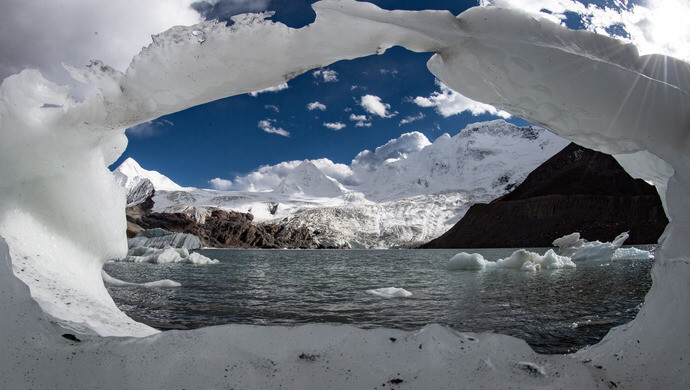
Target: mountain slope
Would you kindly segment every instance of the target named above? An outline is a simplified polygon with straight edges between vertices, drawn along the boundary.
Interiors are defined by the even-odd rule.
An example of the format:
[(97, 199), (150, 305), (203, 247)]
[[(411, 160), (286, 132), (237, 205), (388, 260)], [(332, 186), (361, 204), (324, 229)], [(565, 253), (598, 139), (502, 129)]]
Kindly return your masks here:
[(420, 247), (425, 248), (537, 247), (550, 246), (554, 239), (573, 232), (580, 232), (582, 236), (590, 240), (610, 241), (623, 231), (630, 231), (630, 237), (625, 244), (655, 243), (668, 223), (655, 188), (641, 180), (631, 178), (620, 166), (613, 157), (581, 147), (575, 144), (570, 145), (537, 168), (513, 191), (487, 204), (476, 204), (470, 208), (462, 219), (443, 235)]

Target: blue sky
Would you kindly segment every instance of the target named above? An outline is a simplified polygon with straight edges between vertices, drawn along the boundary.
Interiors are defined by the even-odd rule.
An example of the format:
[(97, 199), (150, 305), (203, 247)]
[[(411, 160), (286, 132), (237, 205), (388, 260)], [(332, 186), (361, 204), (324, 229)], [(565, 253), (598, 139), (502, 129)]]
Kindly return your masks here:
[[(327, 67), (327, 72), (310, 71), (290, 81), (287, 89), (252, 96), (248, 94), (231, 97), (166, 116), (127, 132), (130, 142), (127, 150), (114, 166), (130, 156), (147, 169), (159, 170), (181, 185), (210, 188), (209, 180), (218, 177), (231, 180), (237, 175), (245, 174), (263, 165), (292, 160), (327, 158), (335, 162), (348, 164), (357, 153), (365, 149), (373, 149), (405, 132), (420, 131), (432, 140), (444, 133), (456, 134), (469, 123), (499, 118), (488, 114), (475, 116), (467, 112), (445, 117), (431, 107), (421, 107), (412, 101), (416, 96), (428, 97), (439, 90), (434, 77), (425, 67), (431, 53), (413, 53), (397, 47), (381, 55), (339, 62)], [(295, 28), (313, 22), (314, 14), (309, 5), (311, 1), (272, 1), (269, 8), (277, 11), (273, 19)], [(403, 9), (447, 9), (456, 14), (477, 3), (473, 1), (374, 1), (380, 7)], [(360, 104), (365, 95), (371, 95), (368, 99), (390, 105), (384, 116), (370, 113)], [(287, 131), (289, 136), (265, 132), (260, 126)], [(323, 123), (346, 125), (338, 131), (327, 127)], [(358, 127), (355, 118), (367, 117)], [(517, 118), (511, 118), (512, 122), (525, 124)]]

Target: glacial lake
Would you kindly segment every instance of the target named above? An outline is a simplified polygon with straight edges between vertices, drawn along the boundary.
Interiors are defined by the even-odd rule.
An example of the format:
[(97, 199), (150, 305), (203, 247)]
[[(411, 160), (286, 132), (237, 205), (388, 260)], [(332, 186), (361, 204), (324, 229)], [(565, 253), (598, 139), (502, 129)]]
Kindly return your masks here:
[[(650, 271), (654, 260), (626, 259), (578, 262), (575, 269), (527, 271), (500, 269), (448, 271), (445, 264), (460, 250), (246, 250), (209, 249), (200, 251), (203, 255), (219, 260), (220, 264), (206, 265), (129, 263), (121, 262), (107, 263), (104, 268), (113, 277), (137, 283), (169, 278), (182, 284), (182, 288), (166, 289), (132, 286), (107, 286), (117, 305), (134, 319), (160, 329), (189, 329), (222, 324), (288, 325), (310, 323), (348, 324), (363, 328), (380, 327), (415, 330), (432, 323), (443, 324), (464, 332), (495, 332), (523, 338), (537, 351), (543, 353), (567, 353), (598, 342), (613, 327), (633, 320), (651, 285)], [(371, 294), (366, 291), (388, 287), (403, 288), (413, 294), (408, 297), (387, 298)], [(515, 249), (474, 249), (465, 251), (480, 253), (489, 261), (509, 256)], [(542, 255), (548, 248), (529, 249)]]

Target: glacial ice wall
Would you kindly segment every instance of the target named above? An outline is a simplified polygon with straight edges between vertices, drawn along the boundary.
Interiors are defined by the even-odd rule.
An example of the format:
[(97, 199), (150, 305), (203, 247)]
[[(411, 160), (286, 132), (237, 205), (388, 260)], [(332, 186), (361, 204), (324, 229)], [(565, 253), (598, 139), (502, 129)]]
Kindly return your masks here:
[[(153, 38), (154, 42), (135, 57), (125, 74), (96, 61), (85, 69), (70, 69), (74, 78), (98, 85), (102, 93), (78, 104), (69, 97), (69, 89), (46, 81), (37, 71), (28, 70), (4, 80), (0, 89), (0, 242), (2, 297), (0, 375), (11, 389), (31, 383), (38, 387), (110, 387), (205, 383), (212, 387), (232, 387), (247, 383), (266, 388), (288, 383), (336, 388), (377, 386), (395, 371), (415, 387), (449, 387), (461, 379), (468, 386), (500, 387), (509, 383), (518, 387), (592, 388), (610, 383), (630, 387), (681, 387), (690, 383), (688, 348), (689, 331), (690, 219), (689, 87), (690, 71), (686, 62), (658, 55), (639, 57), (634, 47), (586, 32), (574, 31), (510, 10), (473, 8), (457, 17), (442, 11), (407, 12), (382, 10), (364, 2), (325, 0), (313, 5), (318, 14), (314, 24), (298, 30), (264, 20), (264, 15), (238, 15), (232, 28), (213, 22), (172, 29)], [(124, 316), (115, 306), (103, 286), (100, 271), (104, 260), (126, 253), (124, 198), (107, 169), (126, 148), (125, 128), (194, 105), (279, 84), (307, 70), (341, 60), (379, 53), (394, 45), (434, 53), (428, 68), (445, 84), (471, 98), (492, 105), (543, 126), (586, 147), (613, 154), (629, 172), (656, 184), (670, 218), (653, 271), (654, 284), (639, 315), (632, 323), (612, 330), (602, 343), (579, 352), (575, 357), (537, 356), (520, 341), (504, 336), (468, 336), (433, 326), (416, 333), (365, 331), (344, 327), (262, 328), (227, 326), (188, 332), (169, 332), (142, 339), (101, 338), (97, 336), (146, 336), (157, 332)], [(82, 344), (58, 337), (65, 327), (81, 333)], [(332, 363), (306, 366), (286, 353), (299, 353), (310, 363), (323, 357)], [(35, 303), (13, 273), (28, 286)], [(180, 349), (194, 358), (181, 360)], [(604, 367), (600, 371), (577, 359)], [(223, 366), (221, 355), (234, 364)]]

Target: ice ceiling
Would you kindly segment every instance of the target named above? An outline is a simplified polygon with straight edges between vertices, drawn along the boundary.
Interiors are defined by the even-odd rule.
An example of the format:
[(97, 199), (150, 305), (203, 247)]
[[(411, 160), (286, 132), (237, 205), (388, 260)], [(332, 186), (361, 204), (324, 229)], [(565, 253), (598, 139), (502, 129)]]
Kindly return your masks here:
[[(232, 28), (213, 22), (172, 29), (153, 38), (153, 43), (136, 56), (125, 74), (98, 62), (84, 69), (70, 69), (73, 78), (97, 85), (102, 93), (78, 104), (70, 98), (68, 89), (46, 81), (37, 71), (28, 70), (4, 80), (0, 90), (0, 244), (2, 297), (0, 375), (7, 387), (163, 387), (167, 385), (206, 387), (277, 387), (363, 388), (403, 378), (414, 387), (440, 388), (463, 383), (469, 387), (536, 386), (591, 388), (613, 384), (631, 387), (681, 387), (690, 383), (687, 341), (690, 337), (689, 289), (690, 183), (690, 69), (685, 62), (660, 55), (639, 56), (635, 47), (587, 32), (572, 30), (513, 11), (497, 8), (473, 8), (456, 17), (445, 11), (384, 11), (366, 2), (325, 0), (313, 5), (318, 17), (313, 24), (298, 30), (263, 20), (265, 15), (236, 16)], [(415, 333), (386, 330), (367, 331), (346, 327), (322, 326), (257, 328), (235, 325), (161, 334), (119, 312), (105, 289), (99, 272), (105, 260), (126, 253), (124, 199), (107, 168), (126, 148), (125, 128), (198, 104), (279, 84), (305, 71), (338, 61), (382, 52), (396, 44), (414, 51), (436, 53), (428, 63), (429, 70), (453, 90), (545, 127), (584, 146), (614, 155), (631, 174), (655, 183), (670, 218), (653, 271), (654, 284), (636, 320), (613, 330), (601, 343), (568, 357), (536, 355), (520, 340), (498, 335), (465, 335), (433, 325)], [(59, 337), (64, 332), (78, 332), (81, 344)]]

